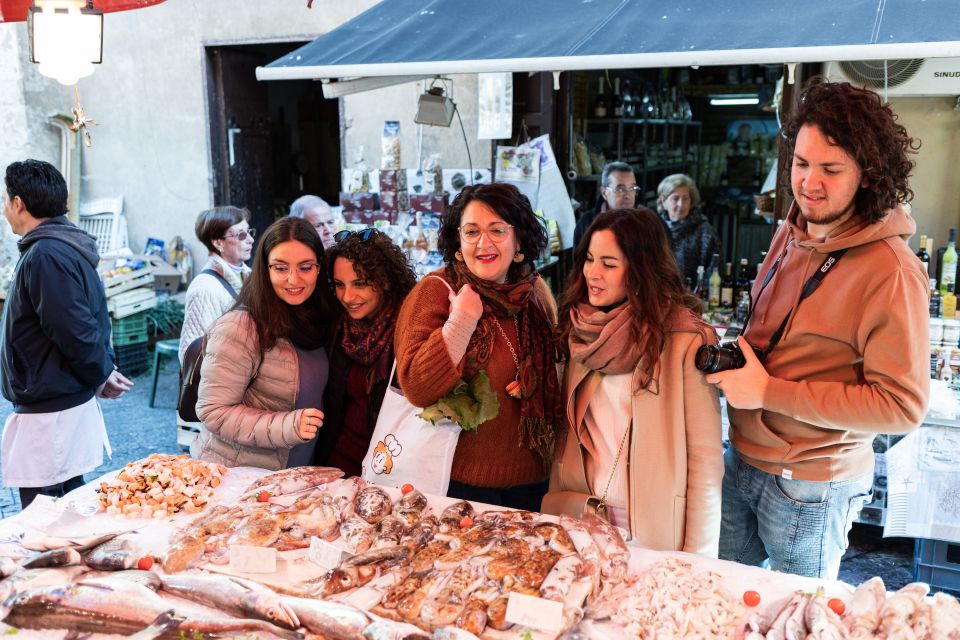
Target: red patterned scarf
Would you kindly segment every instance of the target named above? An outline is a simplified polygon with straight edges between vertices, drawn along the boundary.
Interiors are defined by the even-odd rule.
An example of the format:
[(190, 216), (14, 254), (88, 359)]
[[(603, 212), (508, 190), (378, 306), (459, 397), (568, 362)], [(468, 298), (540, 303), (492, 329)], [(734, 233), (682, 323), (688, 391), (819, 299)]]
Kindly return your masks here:
[(354, 320), (345, 314), (341, 318), (338, 329), (338, 337), (340, 346), (348, 357), (362, 365), (369, 367), (382, 360), (385, 353), (393, 343), (395, 322), (398, 309), (397, 305), (393, 304), (384, 307), (376, 313), (375, 317), (371, 319)]

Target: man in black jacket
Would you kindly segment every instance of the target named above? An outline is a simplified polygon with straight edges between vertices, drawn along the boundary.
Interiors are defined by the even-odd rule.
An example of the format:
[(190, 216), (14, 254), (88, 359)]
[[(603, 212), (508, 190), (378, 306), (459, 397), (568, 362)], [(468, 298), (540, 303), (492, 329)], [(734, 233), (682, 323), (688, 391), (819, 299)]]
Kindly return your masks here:
[(574, 234), (574, 249), (575, 251), (585, 233), (597, 215), (603, 211), (607, 210), (629, 208), (635, 208), (639, 190), (632, 167), (627, 163), (616, 161), (605, 164), (601, 174), (600, 191), (595, 208), (591, 211), (584, 212), (576, 223)]
[(102, 415), (94, 396), (116, 399), (134, 384), (115, 370), (110, 339), (111, 326), (102, 285), (96, 270), (99, 260), (95, 239), (66, 219), (67, 188), (62, 175), (49, 163), (33, 160), (11, 163), (6, 169), (2, 203), (4, 216), (17, 236), (20, 254), (3, 309), (0, 339), (0, 380), (3, 396), (13, 404), (15, 412), (8, 417), (2, 435), (2, 469), (4, 486), (18, 487), (23, 509), (39, 494), (58, 497), (83, 484), (83, 475), (101, 465), (104, 446), (110, 451)]

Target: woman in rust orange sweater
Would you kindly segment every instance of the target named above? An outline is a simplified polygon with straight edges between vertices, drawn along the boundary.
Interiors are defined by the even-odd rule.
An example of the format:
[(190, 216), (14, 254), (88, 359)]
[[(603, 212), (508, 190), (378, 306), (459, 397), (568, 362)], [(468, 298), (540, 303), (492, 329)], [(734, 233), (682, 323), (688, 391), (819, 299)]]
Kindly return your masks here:
[(395, 341), (399, 384), (413, 406), (429, 407), (452, 392), (461, 380), (469, 385), (480, 409), (458, 419), (463, 428), (453, 460), (448, 496), (536, 511), (545, 492), (556, 437), (563, 423), (560, 386), (556, 373), (556, 354), (550, 338), (556, 322), (556, 306), (549, 289), (532, 264), (548, 243), (545, 231), (533, 213), (528, 199), (513, 186), (502, 184), (470, 186), (462, 190), (442, 217), (438, 243), (448, 265), (422, 279), (406, 298), (398, 318)]

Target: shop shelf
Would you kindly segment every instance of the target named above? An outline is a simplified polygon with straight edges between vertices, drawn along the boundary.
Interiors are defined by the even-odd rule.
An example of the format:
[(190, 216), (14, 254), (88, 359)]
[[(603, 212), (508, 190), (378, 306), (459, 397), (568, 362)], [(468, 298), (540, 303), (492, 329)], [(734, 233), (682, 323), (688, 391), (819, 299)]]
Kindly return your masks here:
[(960, 544), (930, 539), (916, 539), (913, 565), (913, 576), (915, 580), (927, 583), (931, 586), (931, 591), (943, 591), (960, 597)]

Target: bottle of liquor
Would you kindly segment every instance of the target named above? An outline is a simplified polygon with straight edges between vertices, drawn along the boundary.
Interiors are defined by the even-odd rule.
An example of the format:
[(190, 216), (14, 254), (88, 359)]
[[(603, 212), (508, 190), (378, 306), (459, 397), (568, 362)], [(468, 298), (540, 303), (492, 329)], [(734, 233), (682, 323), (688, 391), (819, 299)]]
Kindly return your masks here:
[(697, 265), (697, 279), (693, 291), (694, 295), (702, 301), (705, 311), (708, 304), (708, 287), (705, 276), (703, 265)]
[(734, 298), (739, 301), (741, 292), (745, 291), (749, 293), (751, 286), (751, 275), (749, 272), (748, 260), (745, 258), (741, 258), (739, 265), (738, 276), (735, 282)]
[(429, 250), (429, 244), (424, 233), (422, 223), (422, 213), (417, 211), (416, 215), (417, 237), (414, 245), (416, 249), (421, 250), (425, 252)]
[(929, 313), (930, 317), (937, 318), (941, 317), (941, 301), (936, 278), (929, 278), (930, 286), (930, 294)]
[(607, 117), (608, 109), (605, 88), (605, 78), (601, 75), (599, 78), (598, 91), (594, 109), (594, 116), (598, 118), (603, 118)]
[(728, 262), (725, 265), (725, 274), (721, 282), (720, 299), (720, 303), (723, 308), (728, 309), (733, 308), (734, 302), (734, 280), (732, 274), (732, 263)]
[(924, 266), (929, 275), (929, 263), (930, 259), (926, 249), (927, 238), (925, 234), (921, 234), (920, 239), (920, 247), (916, 255)]
[(719, 271), (719, 254), (713, 254), (710, 267), (710, 274), (708, 282), (708, 299), (710, 307), (714, 308), (719, 306), (720, 302), (721, 277)]
[(943, 255), (940, 283), (940, 289), (941, 297), (946, 292), (948, 285), (956, 284), (956, 277), (958, 257), (956, 249), (956, 242), (957, 228), (950, 228), (947, 248)]
[(750, 306), (750, 295), (748, 291), (741, 291), (737, 305), (735, 315), (736, 321), (739, 326), (743, 327), (746, 321)]
[(620, 78), (616, 77), (614, 80), (614, 94), (612, 100), (612, 112), (613, 117), (619, 118), (624, 116), (624, 111), (623, 100), (620, 91)]
[(942, 318), (952, 320), (956, 318), (957, 304), (957, 297), (954, 293), (954, 284), (947, 284), (947, 292), (942, 296), (941, 309), (941, 314)]
[(623, 105), (624, 117), (629, 118), (636, 118), (636, 100), (630, 79), (624, 81), (622, 100), (623, 100)]

